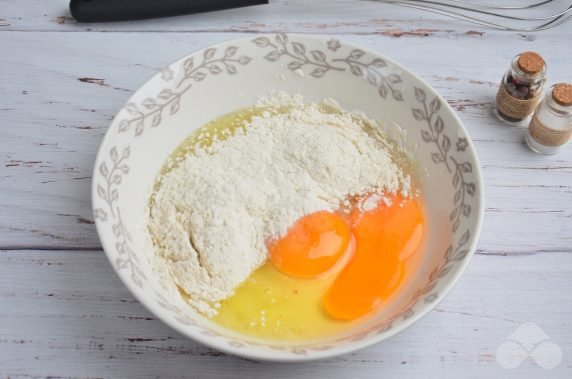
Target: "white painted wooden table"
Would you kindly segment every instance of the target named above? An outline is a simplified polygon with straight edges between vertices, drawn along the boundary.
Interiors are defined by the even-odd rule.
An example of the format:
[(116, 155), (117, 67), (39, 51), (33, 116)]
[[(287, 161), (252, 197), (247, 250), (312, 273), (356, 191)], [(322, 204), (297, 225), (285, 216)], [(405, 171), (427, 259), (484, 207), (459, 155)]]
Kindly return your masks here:
[[(85, 25), (71, 20), (65, 0), (0, 0), (0, 377), (207, 377), (286, 377), (561, 378), (572, 378), (572, 145), (554, 157), (535, 156), (523, 143), (523, 129), (503, 126), (491, 114), (497, 85), (512, 56), (522, 50), (539, 50), (549, 62), (550, 81), (572, 81), (572, 22), (555, 30), (534, 34), (507, 33), (483, 30), (435, 16), (364, 1), (283, 1), (267, 6), (141, 22)], [(377, 346), (339, 358), (304, 364), (255, 363), (219, 353), (187, 340), (158, 321), (133, 298), (116, 277), (99, 246), (90, 206), (90, 178), (96, 151), (112, 117), (129, 95), (159, 68), (185, 54), (208, 45), (250, 33), (280, 31), (328, 34), (377, 50), (413, 69), (440, 91), (460, 115), (475, 142), (483, 168), (486, 187), (486, 215), (480, 245), (467, 272), (448, 298), (413, 328)], [(518, 325), (527, 322), (537, 323), (562, 350), (561, 364), (550, 370), (541, 368), (530, 358), (517, 368), (505, 369), (497, 362), (496, 351)]]

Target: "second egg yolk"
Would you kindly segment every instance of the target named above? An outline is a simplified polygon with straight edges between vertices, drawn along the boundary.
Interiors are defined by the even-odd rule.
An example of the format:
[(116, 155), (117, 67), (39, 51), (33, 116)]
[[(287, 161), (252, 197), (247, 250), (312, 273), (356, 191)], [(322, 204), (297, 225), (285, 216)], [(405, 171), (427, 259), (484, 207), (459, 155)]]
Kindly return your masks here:
[(422, 241), (423, 229), (423, 216), (422, 209), (418, 201), (395, 195), (390, 198), (391, 206), (380, 203), (376, 209), (362, 213), (356, 211), (351, 215), (352, 231), (356, 239), (356, 250), (352, 259), (337, 277), (326, 294), (323, 303), (329, 314), (337, 319), (352, 320), (368, 314), (391, 297), (405, 280), (413, 274), (419, 261), (419, 254), (415, 254)]
[(293, 277), (304, 278), (314, 277), (327, 271), (334, 266), (347, 250), (351, 239), (351, 232), (344, 219), (335, 213), (320, 211), (303, 217), (296, 222), (289, 230), (285, 236), (269, 244), (269, 254), (271, 263), (280, 271)]

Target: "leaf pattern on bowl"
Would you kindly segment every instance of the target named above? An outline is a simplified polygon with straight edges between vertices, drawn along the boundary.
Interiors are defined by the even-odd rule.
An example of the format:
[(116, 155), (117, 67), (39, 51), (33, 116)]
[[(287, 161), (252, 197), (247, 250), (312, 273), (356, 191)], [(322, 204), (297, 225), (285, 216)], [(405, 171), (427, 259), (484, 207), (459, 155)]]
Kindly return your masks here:
[(115, 145), (109, 152), (109, 161), (102, 161), (98, 168), (102, 181), (97, 182), (97, 193), (99, 197), (107, 206), (107, 211), (102, 208), (95, 208), (94, 213), (95, 219), (106, 223), (110, 214), (112, 222), (112, 231), (115, 238), (115, 247), (117, 254), (115, 261), (116, 266), (119, 271), (126, 269), (130, 271), (131, 280), (140, 288), (144, 288), (144, 282), (147, 278), (140, 267), (139, 257), (132, 247), (131, 236), (121, 217), (120, 208), (114, 204), (119, 200), (120, 192), (119, 190), (124, 176), (128, 174), (130, 170), (127, 161), (130, 156), (130, 146), (123, 148), (120, 153)]
[[(112, 216), (115, 218), (116, 214), (114, 204), (119, 198), (119, 186), (122, 182), (123, 176), (128, 174), (130, 170), (129, 166), (124, 162), (130, 157), (130, 147), (125, 147), (119, 155), (117, 148), (113, 147), (109, 151), (110, 163), (109, 167), (106, 161), (102, 162), (99, 166), (99, 172), (104, 179), (103, 184), (98, 183), (97, 188), (97, 192), (100, 198), (107, 204)], [(105, 212), (101, 209), (98, 213)]]
[[(442, 103), (438, 95), (429, 100), (425, 89), (416, 87), (405, 87), (402, 78), (390, 63), (363, 50), (345, 45), (335, 38), (327, 41), (324, 49), (310, 49), (298, 36), (280, 33), (270, 36), (259, 36), (250, 40), (256, 47), (262, 49), (262, 54), (238, 55), (239, 46), (233, 45), (206, 49), (160, 71), (162, 87), (155, 97), (149, 97), (137, 102), (127, 103), (114, 123), (115, 127), (109, 132), (120, 134), (132, 132), (133, 137), (141, 137), (147, 128), (159, 127), (165, 117), (175, 114), (179, 111), (182, 97), (198, 83), (220, 74), (235, 75), (239, 73), (238, 66), (249, 64), (254, 59), (272, 64), (283, 61), (290, 71), (310, 69), (308, 79), (321, 79), (331, 72), (345, 72), (363, 79), (376, 88), (379, 95), (385, 102), (390, 94), (393, 101), (404, 102), (406, 98), (417, 105), (410, 110), (414, 121), (419, 123), (422, 142), (433, 146), (430, 162), (445, 169), (448, 175), (455, 194), (452, 198), (453, 210), (449, 215), (454, 241), (446, 250), (441, 261), (431, 272), (426, 283), (411, 296), (406, 306), (396, 313), (359, 333), (338, 339), (328, 344), (318, 343), (301, 343), (295, 347), (228, 338), (215, 331), (201, 325), (191, 317), (187, 311), (170, 303), (159, 291), (154, 294), (155, 302), (170, 315), (175, 322), (197, 331), (208, 338), (222, 339), (234, 349), (261, 347), (295, 355), (307, 355), (312, 352), (329, 350), (349, 341), (359, 341), (376, 334), (383, 334), (393, 329), (398, 321), (416, 316), (420, 304), (435, 303), (441, 296), (437, 288), (440, 280), (448, 276), (469, 254), (470, 230), (463, 221), (468, 219), (473, 210), (470, 204), (477, 192), (472, 163), (466, 159), (466, 151), (472, 147), (466, 137), (458, 137), (455, 143), (456, 150), (452, 148), (453, 135), (440, 115)], [(129, 145), (121, 149), (112, 146), (107, 157), (100, 163), (94, 177), (98, 201), (94, 201), (94, 218), (113, 232), (115, 251), (110, 253), (114, 256), (117, 269), (128, 273), (128, 279), (141, 289), (153, 287), (142, 270), (137, 252), (133, 250), (131, 237), (122, 219), (117, 202), (120, 197), (123, 178), (131, 171), (127, 163), (131, 151)], [(130, 139), (133, 144), (139, 139)], [(465, 230), (461, 235), (459, 229)]]
[(324, 52), (320, 50), (313, 50), (307, 51), (305, 44), (295, 41), (289, 41), (289, 37), (284, 33), (277, 33), (273, 42), (267, 37), (258, 37), (251, 40), (255, 45), (261, 48), (265, 48), (269, 47), (272, 49), (263, 58), (270, 62), (277, 62), (283, 57), (288, 57), (290, 60), (286, 67), (290, 70), (295, 71), (307, 66), (314, 67), (310, 75), (316, 78), (321, 78), (329, 71), (344, 71), (342, 67), (337, 67), (329, 63)]
[(333, 59), (333, 62), (341, 62), (347, 65), (352, 73), (357, 76), (365, 77), (370, 84), (378, 88), (378, 92), (381, 97), (385, 99), (389, 91), (395, 101), (404, 101), (403, 96), (400, 90), (395, 88), (395, 85), (400, 84), (402, 81), (401, 77), (396, 73), (392, 73), (384, 75), (381, 70), (389, 65), (381, 58), (372, 58), (369, 62), (365, 62), (360, 59), (366, 54), (363, 50), (357, 49), (352, 49), (346, 58), (337, 58)]
[[(293, 72), (308, 66), (313, 68), (309, 75), (315, 78), (322, 78), (330, 71), (339, 71), (343, 72), (349, 69), (354, 75), (366, 78), (369, 83), (377, 87), (379, 95), (385, 99), (390, 91), (395, 101), (403, 101), (403, 96), (400, 90), (394, 87), (403, 81), (397, 73), (385, 75), (380, 70), (388, 66), (384, 60), (377, 57), (368, 61), (362, 60), (366, 55), (365, 51), (358, 49), (352, 49), (347, 56), (328, 59), (327, 52), (318, 49), (310, 50), (302, 42), (290, 40), (286, 33), (277, 33), (273, 41), (268, 37), (256, 37), (251, 41), (258, 47), (272, 49), (263, 58), (270, 62), (278, 62), (282, 57), (286, 57), (290, 60), (286, 67)], [(335, 52), (342, 46), (338, 39), (332, 39), (327, 42), (328, 49)]]
[(437, 96), (427, 106), (427, 97), (425, 91), (422, 89), (415, 87), (415, 99), (422, 104), (423, 108), (413, 108), (412, 113), (415, 119), (419, 121), (425, 121), (428, 125), (428, 130), (421, 130), (421, 135), (424, 142), (429, 143), (434, 143), (438, 150), (431, 155), (432, 161), (436, 164), (444, 163), (449, 173), (451, 169), (448, 159), (448, 155), (451, 145), (450, 138), (444, 133), (444, 124), (443, 120), (438, 114), (441, 107), (441, 103)]
[[(141, 103), (129, 102), (123, 108), (129, 116), (120, 120), (118, 124), (118, 132), (122, 133), (133, 129), (136, 137), (142, 135), (146, 127), (159, 127), (165, 114), (172, 115), (176, 114), (180, 108), (181, 97), (191, 89), (195, 84), (204, 80), (210, 75), (218, 75), (222, 73), (233, 75), (238, 73), (237, 65), (247, 65), (253, 59), (245, 55), (237, 57), (238, 47), (231, 44), (223, 50), (222, 54), (218, 54), (219, 48), (208, 48), (203, 51), (201, 63), (196, 64), (194, 55), (182, 61), (181, 70), (183, 74), (173, 87), (163, 88), (155, 98), (149, 97), (144, 99)], [(165, 67), (161, 72), (163, 81), (169, 81), (173, 80), (174, 70)]]
[(131, 279), (138, 287), (143, 288), (146, 277), (140, 267), (140, 261), (137, 254), (132, 247), (132, 239), (130, 234), (122, 220), (119, 208), (116, 209), (116, 223), (113, 224), (112, 229), (117, 241), (115, 245), (118, 256), (115, 261), (118, 269), (121, 270), (125, 269), (130, 270)]
[[(456, 191), (453, 200), (454, 208), (450, 215), (450, 220), (452, 223), (452, 231), (456, 233), (461, 221), (461, 216), (469, 217), (471, 212), (471, 207), (466, 201), (466, 195), (474, 196), (476, 191), (476, 184), (466, 180), (465, 174), (472, 173), (472, 165), (469, 161), (463, 162), (458, 162), (454, 157), (449, 155), (451, 147), (451, 140), (445, 132), (445, 125), (442, 118), (438, 114), (441, 108), (441, 103), (438, 97), (434, 97), (428, 106), (426, 93), (423, 89), (415, 87), (415, 97), (418, 102), (422, 104), (423, 108), (412, 108), (412, 113), (414, 118), (419, 121), (423, 121), (428, 125), (428, 129), (421, 129), (421, 136), (424, 142), (434, 144), (437, 150), (430, 155), (434, 164), (444, 164), (449, 173), (453, 173), (452, 184)], [(456, 144), (458, 151), (464, 151), (468, 146), (468, 141), (464, 138), (460, 138)]]

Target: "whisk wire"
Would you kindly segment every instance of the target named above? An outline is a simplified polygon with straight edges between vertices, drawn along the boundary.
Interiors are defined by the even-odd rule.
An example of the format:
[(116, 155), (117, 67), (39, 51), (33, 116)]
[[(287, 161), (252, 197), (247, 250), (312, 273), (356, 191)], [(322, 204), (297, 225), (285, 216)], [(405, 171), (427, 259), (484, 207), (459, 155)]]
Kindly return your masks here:
[(470, 1), (462, 0), (450, 0), (450, 2), (463, 4), (480, 7), (494, 9), (503, 9), (507, 10), (518, 9), (528, 9), (541, 6), (554, 1), (555, 0), (545, 0), (535, 3), (523, 5), (507, 5), (491, 4), (479, 3)]
[[(534, 32), (549, 29), (563, 24), (572, 18), (572, 4), (566, 9), (557, 13), (546, 16), (538, 17), (524, 17), (486, 10), (473, 8), (466, 5), (478, 7), (493, 9), (511, 10), (536, 8), (551, 2), (554, 0), (546, 0), (539, 2), (526, 5), (507, 6), (505, 5), (492, 5), (463, 0), (448, 0), (448, 2), (429, 0), (376, 0), (376, 1), (430, 12), (465, 21), (470, 23), (507, 31), (526, 32)], [(548, 21), (541, 24), (529, 27), (515, 27), (487, 20), (487, 19), (470, 16), (469, 12), (481, 14), (488, 16), (511, 20), (527, 22), (537, 21)], [(450, 9), (465, 11), (465, 13), (458, 12)]]

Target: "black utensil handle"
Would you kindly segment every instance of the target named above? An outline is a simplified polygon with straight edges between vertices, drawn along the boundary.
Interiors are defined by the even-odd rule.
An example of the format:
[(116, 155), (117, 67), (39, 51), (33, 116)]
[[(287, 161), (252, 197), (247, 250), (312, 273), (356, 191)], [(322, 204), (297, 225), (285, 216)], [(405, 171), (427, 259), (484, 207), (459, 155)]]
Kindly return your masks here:
[(91, 22), (122, 21), (171, 16), (185, 14), (219, 10), (253, 5), (268, 4), (268, 0), (70, 0), (70, 10), (73, 17), (80, 22)]

